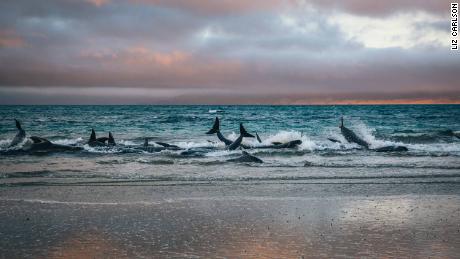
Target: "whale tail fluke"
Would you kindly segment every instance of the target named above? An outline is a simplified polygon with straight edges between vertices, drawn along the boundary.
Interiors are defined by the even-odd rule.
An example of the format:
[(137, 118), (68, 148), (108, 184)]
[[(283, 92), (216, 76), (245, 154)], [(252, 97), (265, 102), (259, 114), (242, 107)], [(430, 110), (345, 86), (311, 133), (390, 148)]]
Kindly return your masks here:
[(109, 132), (108, 143), (110, 145), (116, 145), (115, 141), (111, 132)]
[(18, 130), (22, 130), (22, 128), (20, 123), (16, 118), (15, 120), (16, 126)]
[(244, 137), (252, 138), (256, 137), (255, 136), (247, 132), (242, 123), (240, 123), (240, 135)]
[(96, 134), (94, 130), (93, 128), (90, 136), (89, 142), (93, 142), (96, 141)]
[(214, 134), (220, 131), (220, 124), (219, 119), (220, 118), (216, 117), (212, 129), (211, 129), (205, 134)]

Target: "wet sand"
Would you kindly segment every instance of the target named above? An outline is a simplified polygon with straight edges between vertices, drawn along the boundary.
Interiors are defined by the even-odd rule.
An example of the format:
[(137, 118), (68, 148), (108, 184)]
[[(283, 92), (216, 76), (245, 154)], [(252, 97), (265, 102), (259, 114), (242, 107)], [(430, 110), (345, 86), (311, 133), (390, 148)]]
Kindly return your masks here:
[(453, 183), (408, 184), (315, 184), (282, 182), (248, 183), (172, 183), (157, 185), (141, 184), (129, 184), (42, 186), (16, 186), (0, 188), (0, 254), (2, 258), (240, 258), (310, 258), (365, 257), (422, 258), (431, 257), (456, 258), (460, 252), (460, 185)]

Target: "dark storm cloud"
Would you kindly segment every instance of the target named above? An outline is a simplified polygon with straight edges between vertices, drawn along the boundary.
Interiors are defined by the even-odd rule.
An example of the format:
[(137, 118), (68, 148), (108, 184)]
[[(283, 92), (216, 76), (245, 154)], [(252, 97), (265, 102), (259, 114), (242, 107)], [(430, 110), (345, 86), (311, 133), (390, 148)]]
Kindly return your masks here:
[[(203, 102), (260, 103), (319, 102), (317, 100), (364, 99), (431, 98), (450, 98), (459, 94), (455, 73), (460, 67), (460, 62), (438, 38), (448, 34), (448, 24), (440, 18), (450, 6), (442, 1), (387, 1), (371, 5), (369, 1), (237, 1), (89, 0), (53, 0), (33, 1), (0, 1), (0, 87), (2, 94), (1, 103), (55, 103), (74, 95), (73, 103), (88, 103), (100, 101), (106, 103), (199, 103)], [(398, 14), (422, 11), (427, 19), (415, 18), (407, 23), (420, 32), (408, 38), (416, 44), (407, 45), (407, 40), (399, 40), (397, 46), (390, 48), (384, 44), (373, 48), (366, 47), (373, 38), (357, 37), (335, 17), (346, 15), (349, 20), (367, 17), (383, 24), (391, 24), (392, 37), (409, 37), (397, 32), (406, 26)], [(385, 34), (391, 31), (382, 31), (378, 34)]]

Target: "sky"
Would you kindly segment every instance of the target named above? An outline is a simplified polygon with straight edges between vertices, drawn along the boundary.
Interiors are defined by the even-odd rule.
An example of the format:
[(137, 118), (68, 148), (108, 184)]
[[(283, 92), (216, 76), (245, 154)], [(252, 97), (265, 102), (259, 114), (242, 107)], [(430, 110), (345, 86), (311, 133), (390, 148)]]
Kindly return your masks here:
[(88, 0), (1, 0), (0, 5), (0, 104), (369, 104), (402, 103), (460, 103), (460, 51), (450, 51), (450, 0), (388, 0), (384, 1), (354, 0), (314, 0), (310, 1), (292, 0)]

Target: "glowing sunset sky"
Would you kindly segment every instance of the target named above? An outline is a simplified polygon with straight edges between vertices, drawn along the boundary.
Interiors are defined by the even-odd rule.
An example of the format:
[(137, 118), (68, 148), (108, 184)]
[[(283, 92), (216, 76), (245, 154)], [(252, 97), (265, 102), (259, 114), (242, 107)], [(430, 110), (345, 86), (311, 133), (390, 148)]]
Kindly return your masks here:
[(450, 51), (450, 1), (438, 0), (397, 1), (342, 0), (285, 1), (271, 0), (183, 0), (1, 0), (0, 5), (0, 104), (192, 104), (196, 103), (217, 104), (231, 103), (286, 104), (369, 103), (460, 103), (460, 51)]

